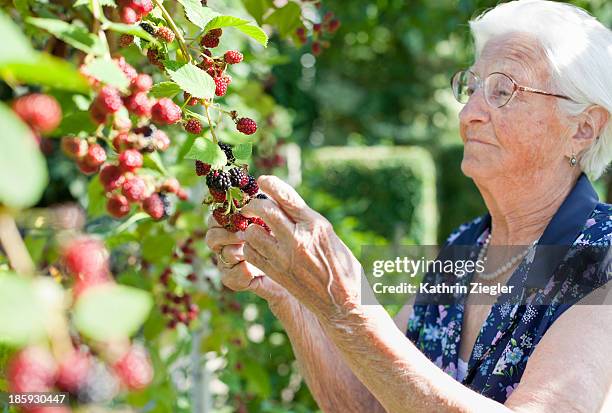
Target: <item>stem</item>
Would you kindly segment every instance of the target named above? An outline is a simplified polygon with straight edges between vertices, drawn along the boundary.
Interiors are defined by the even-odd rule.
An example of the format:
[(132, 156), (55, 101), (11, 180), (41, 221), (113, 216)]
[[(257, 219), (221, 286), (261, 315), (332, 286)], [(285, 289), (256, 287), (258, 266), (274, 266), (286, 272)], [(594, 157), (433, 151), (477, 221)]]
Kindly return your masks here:
[(192, 58), (188, 50), (184, 39), (182, 35), (176, 24), (168, 12), (163, 5), (161, 0), (152, 0), (160, 9), (164, 18), (170, 27), (175, 34), (176, 39), (179, 44), (180, 48), (188, 62), (192, 62)]
[(203, 99), (203, 107), (204, 105), (206, 115), (209, 125), (213, 139), (214, 144), (218, 144), (218, 140), (215, 134), (213, 125), (210, 116), (209, 111), (209, 107), (210, 105), (207, 100)]
[(0, 212), (0, 241), (12, 268), (17, 272), (23, 275), (34, 275), (35, 267), (24, 243), (13, 217), (4, 211), (5, 212)]
[(104, 31), (101, 26), (101, 23), (103, 15), (101, 12), (102, 10), (99, 0), (90, 0), (91, 2), (92, 11), (94, 19), (92, 25), (92, 31), (97, 32), (99, 37), (104, 45), (106, 45), (106, 54), (110, 59), (110, 51), (106, 35)]

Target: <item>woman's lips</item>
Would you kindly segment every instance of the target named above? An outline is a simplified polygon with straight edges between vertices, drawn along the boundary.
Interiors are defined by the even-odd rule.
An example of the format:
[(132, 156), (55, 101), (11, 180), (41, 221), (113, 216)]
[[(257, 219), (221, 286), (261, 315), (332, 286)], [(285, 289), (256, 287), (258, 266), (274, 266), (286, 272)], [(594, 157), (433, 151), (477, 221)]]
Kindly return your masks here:
[(474, 143), (478, 143), (487, 145), (494, 146), (493, 144), (479, 139), (473, 138), (468, 138), (467, 140), (466, 138), (466, 143), (470, 143), (470, 142)]

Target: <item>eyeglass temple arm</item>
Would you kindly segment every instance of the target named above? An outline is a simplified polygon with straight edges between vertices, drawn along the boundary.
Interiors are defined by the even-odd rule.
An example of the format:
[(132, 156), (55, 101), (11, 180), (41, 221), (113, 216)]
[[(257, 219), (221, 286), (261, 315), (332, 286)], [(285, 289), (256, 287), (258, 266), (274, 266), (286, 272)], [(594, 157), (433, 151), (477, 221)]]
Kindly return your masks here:
[(538, 94), (552, 96), (568, 100), (574, 102), (576, 102), (574, 100), (568, 97), (563, 95), (555, 94), (536, 89), (524, 86), (518, 86), (517, 84), (517, 89), (523, 91), (530, 92)]

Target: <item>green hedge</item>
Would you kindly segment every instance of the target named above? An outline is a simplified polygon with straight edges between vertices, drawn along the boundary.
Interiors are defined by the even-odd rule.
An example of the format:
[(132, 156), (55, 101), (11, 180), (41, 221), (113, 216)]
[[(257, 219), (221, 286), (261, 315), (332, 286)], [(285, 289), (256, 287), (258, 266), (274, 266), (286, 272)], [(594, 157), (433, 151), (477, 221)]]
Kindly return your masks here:
[(472, 180), (464, 175), (461, 170), (461, 164), (463, 156), (463, 145), (450, 145), (440, 148), (436, 156), (438, 184), (437, 190), (438, 200), (438, 206), (440, 213), (440, 220), (438, 228), (438, 239), (441, 244), (457, 226), (486, 212), (486, 208), (479, 192)]
[(330, 219), (338, 233), (351, 249), (367, 244), (397, 242), (409, 242), (423, 244), (435, 244), (438, 218), (435, 191), (435, 167), (430, 153), (421, 147), (403, 147), (373, 146), (369, 147), (326, 147), (314, 150), (305, 161), (304, 179), (300, 191), (312, 207)]

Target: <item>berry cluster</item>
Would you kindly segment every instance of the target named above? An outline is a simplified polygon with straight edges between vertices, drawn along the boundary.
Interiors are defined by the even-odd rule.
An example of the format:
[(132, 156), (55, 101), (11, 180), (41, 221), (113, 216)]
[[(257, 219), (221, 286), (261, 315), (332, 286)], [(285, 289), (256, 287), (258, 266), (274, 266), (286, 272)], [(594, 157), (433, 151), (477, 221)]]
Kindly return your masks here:
[[(171, 267), (167, 266), (162, 272), (159, 279), (161, 284), (164, 288), (163, 297), (164, 302), (161, 306), (161, 312), (167, 317), (167, 327), (173, 329), (180, 323), (188, 325), (198, 317), (199, 313), (199, 307), (193, 302), (190, 294), (186, 292), (179, 294), (175, 293), (173, 289), (174, 287)], [(183, 243), (179, 246), (177, 251), (173, 255), (173, 260), (189, 265), (192, 265), (195, 257), (195, 251), (193, 244), (195, 238), (202, 238), (204, 234), (198, 233), (190, 237)], [(197, 282), (198, 278), (192, 266), (192, 271), (186, 277), (187, 280), (193, 283)]]
[[(169, 216), (171, 205), (169, 195), (173, 194), (182, 199), (187, 199), (187, 194), (176, 179), (170, 178), (161, 180), (139, 173), (144, 161), (143, 154), (159, 151), (164, 153), (170, 145), (170, 140), (165, 132), (155, 125), (167, 125), (177, 123), (182, 116), (180, 108), (170, 99), (164, 98), (157, 100), (151, 99), (148, 95), (153, 83), (152, 78), (145, 74), (140, 74), (122, 58), (114, 59), (130, 81), (129, 92), (121, 94), (119, 90), (107, 85), (103, 86), (95, 79), (90, 77), (90, 82), (99, 88), (90, 110), (92, 117), (97, 123), (106, 124), (112, 117), (112, 146), (117, 155), (109, 162), (105, 148), (97, 142), (97, 136), (87, 140), (76, 137), (63, 137), (61, 144), (62, 149), (67, 156), (75, 160), (80, 170), (87, 175), (99, 173), (100, 182), (104, 188), (107, 200), (106, 208), (109, 214), (116, 218), (123, 218), (131, 211), (131, 204), (137, 204), (156, 221)], [(130, 118), (120, 115), (122, 108), (135, 119), (135, 126)], [(155, 124), (149, 123), (151, 119)]]
[[(328, 41), (323, 39), (326, 35), (330, 35), (336, 32), (339, 28), (341, 23), (335, 16), (333, 12), (329, 11), (324, 14), (321, 23), (313, 23), (311, 32), (308, 34), (306, 27), (302, 26), (297, 28), (295, 32), (297, 39), (300, 44), (306, 44), (308, 41), (309, 34), (312, 39), (311, 46), (311, 52), (316, 56), (320, 55), (323, 48), (328, 48), (330, 45)], [(317, 3), (318, 7), (322, 3)]]
[(118, 2), (119, 8), (119, 13), (121, 21), (126, 24), (132, 24), (136, 23), (141, 20), (153, 10), (154, 6), (151, 0), (121, 0)]
[[(219, 146), (225, 153), (228, 160), (227, 165), (229, 169), (211, 169), (211, 165), (199, 161), (195, 161), (195, 171), (198, 176), (204, 176), (210, 195), (204, 202), (213, 206), (213, 216), (220, 225), (232, 232), (243, 231), (251, 224), (260, 225), (270, 233), (270, 229), (260, 217), (246, 217), (238, 211), (253, 198), (266, 198), (265, 194), (259, 192), (259, 187), (254, 176), (249, 175), (245, 165), (236, 165), (231, 146), (219, 141)], [(239, 189), (233, 192), (232, 189)]]

